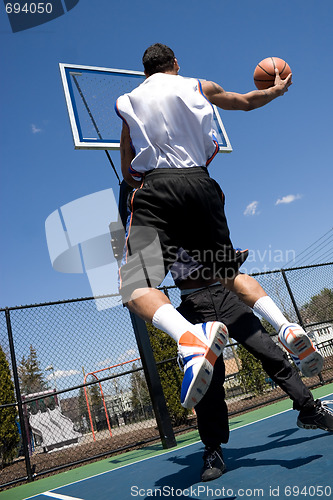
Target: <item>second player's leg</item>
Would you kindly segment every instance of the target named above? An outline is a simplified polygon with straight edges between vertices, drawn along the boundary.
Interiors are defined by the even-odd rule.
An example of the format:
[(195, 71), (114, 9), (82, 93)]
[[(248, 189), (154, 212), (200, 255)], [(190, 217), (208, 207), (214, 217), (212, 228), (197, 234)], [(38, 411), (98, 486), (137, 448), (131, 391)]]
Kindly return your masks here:
[(242, 330), (238, 335), (234, 333), (233, 338), (238, 341), (255, 357), (261, 361), (264, 370), (270, 377), (292, 400), (294, 404), (294, 409), (299, 410), (309, 403), (313, 403), (313, 398), (311, 393), (302, 381), (296, 369), (292, 367), (286, 355), (282, 350), (272, 339), (262, 326), (258, 318), (254, 315), (248, 315), (246, 335)]

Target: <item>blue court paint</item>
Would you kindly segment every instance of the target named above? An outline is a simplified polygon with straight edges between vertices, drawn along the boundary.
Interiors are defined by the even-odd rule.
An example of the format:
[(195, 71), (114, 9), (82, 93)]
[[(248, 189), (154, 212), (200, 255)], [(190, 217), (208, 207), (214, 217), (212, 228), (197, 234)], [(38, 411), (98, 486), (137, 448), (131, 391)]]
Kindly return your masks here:
[[(333, 494), (333, 457), (332, 434), (325, 431), (299, 429), (296, 425), (297, 412), (289, 410), (279, 414), (236, 429), (231, 432), (230, 441), (224, 448), (224, 456), (227, 466), (227, 471), (220, 479), (206, 483), (200, 482), (203, 447), (202, 443), (197, 443), (122, 467), (54, 490), (57, 498), (71, 497), (86, 500), (169, 498), (188, 498), (211, 499), (272, 498), (331, 498)], [(42, 500), (52, 497), (52, 492), (47, 492), (47, 496), (42, 494), (31, 498)]]

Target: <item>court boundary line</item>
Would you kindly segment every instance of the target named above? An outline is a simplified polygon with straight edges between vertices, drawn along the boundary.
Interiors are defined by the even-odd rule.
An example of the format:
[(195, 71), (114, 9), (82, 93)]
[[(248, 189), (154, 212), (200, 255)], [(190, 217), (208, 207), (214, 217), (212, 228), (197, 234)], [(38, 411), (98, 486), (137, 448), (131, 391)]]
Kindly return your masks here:
[[(24, 500), (29, 500), (37, 497), (44, 494), (54, 492), (59, 489), (91, 479), (105, 474), (111, 473), (120, 469), (134, 465), (151, 459), (156, 458), (156, 456), (165, 455), (170, 453), (175, 452), (175, 448), (167, 451), (162, 451), (155, 455), (141, 459), (131, 463), (120, 466), (113, 469), (89, 476), (89, 477), (77, 480), (62, 486), (57, 487), (52, 490), (48, 490), (44, 492), (25, 498)], [(267, 416), (252, 422), (244, 424), (229, 431), (232, 432), (245, 427), (265, 420), (282, 414), (290, 411), (294, 411), (292, 407), (289, 409), (280, 411), (272, 415)], [(195, 442), (184, 446), (177, 447), (177, 450), (181, 450), (191, 446), (195, 445), (201, 442), (201, 439)], [(333, 395), (333, 392), (328, 394), (317, 399), (321, 400)]]

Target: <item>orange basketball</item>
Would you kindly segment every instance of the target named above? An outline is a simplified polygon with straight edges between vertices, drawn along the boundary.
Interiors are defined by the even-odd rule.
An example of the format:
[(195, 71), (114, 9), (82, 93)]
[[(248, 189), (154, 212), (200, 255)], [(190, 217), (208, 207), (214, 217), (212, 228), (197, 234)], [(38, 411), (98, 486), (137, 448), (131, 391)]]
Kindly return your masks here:
[(291, 70), (287, 62), (280, 58), (276, 57), (269, 57), (259, 62), (255, 69), (253, 77), (256, 87), (260, 90), (266, 89), (274, 85), (275, 75), (275, 68), (278, 68), (281, 79), (285, 79), (291, 72)]

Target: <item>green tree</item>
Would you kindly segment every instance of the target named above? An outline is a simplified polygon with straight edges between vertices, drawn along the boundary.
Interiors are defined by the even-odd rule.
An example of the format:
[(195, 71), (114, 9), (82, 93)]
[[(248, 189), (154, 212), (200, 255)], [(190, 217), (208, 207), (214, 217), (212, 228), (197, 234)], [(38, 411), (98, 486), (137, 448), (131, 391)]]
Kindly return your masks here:
[(93, 407), (98, 409), (102, 404), (102, 398), (100, 390), (99, 384), (93, 384), (93, 385), (89, 387), (91, 404)]
[[(79, 412), (81, 416), (85, 416), (88, 420), (88, 411), (86, 399), (84, 389), (82, 386), (79, 390), (78, 403), (79, 408)], [(87, 388), (86, 388), (87, 390), (89, 389)]]
[[(78, 402), (80, 414), (86, 416), (88, 419), (88, 413), (87, 398), (88, 398), (89, 407), (92, 413), (93, 413), (99, 410), (103, 403), (99, 385), (98, 383), (85, 387), (86, 392), (82, 386), (79, 391)], [(87, 393), (87, 397), (86, 396)]]
[(48, 385), (44, 378), (44, 374), (40, 369), (39, 361), (38, 361), (36, 349), (30, 344), (29, 354), (27, 358), (23, 356), (20, 363), (18, 367), (18, 371), (20, 382), (21, 390), (22, 394), (29, 394), (36, 393), (44, 391), (48, 388)]
[(310, 301), (303, 306), (301, 310), (301, 314), (304, 322), (308, 323), (325, 322), (333, 319), (333, 290), (328, 288), (324, 288), (320, 293), (311, 297)]
[[(15, 406), (0, 409), (0, 457), (2, 466), (11, 462), (16, 455), (19, 442), (19, 435), (18, 428), (16, 424), (17, 411)], [(0, 345), (0, 378), (1, 382), (0, 387), (0, 405), (15, 403), (14, 385), (12, 381), (8, 361), (2, 348)]]
[[(131, 399), (131, 404), (134, 410), (140, 410), (144, 415), (144, 410), (145, 406), (150, 406), (151, 402), (148, 388), (143, 371), (136, 371), (131, 374), (131, 388), (132, 392)], [(137, 368), (134, 362), (133, 369)]]
[[(180, 393), (183, 376), (183, 372), (179, 368), (175, 361), (158, 364), (158, 370), (169, 413), (174, 425), (179, 425), (186, 422), (189, 414), (189, 410), (180, 405)], [(173, 339), (165, 333), (149, 324), (147, 326), (154, 355), (156, 362), (167, 360), (177, 357), (177, 345)]]
[(268, 321), (263, 318), (262, 317), (261, 322), (264, 328), (267, 332), (269, 334), (276, 334), (279, 332), (276, 332), (274, 328)]
[[(97, 385), (94, 385), (85, 387), (86, 392), (82, 386), (79, 391), (78, 402), (79, 412), (81, 423), (85, 421), (85, 425), (87, 425), (89, 429), (91, 425), (89, 414), (89, 411), (93, 422), (94, 430), (96, 430), (96, 416), (102, 403), (102, 399)], [(89, 409), (87, 404), (86, 393), (88, 399)]]
[(267, 386), (266, 381), (267, 376), (265, 372), (262, 367), (261, 362), (258, 360), (241, 345), (238, 345), (237, 349), (237, 353), (241, 362), (242, 366), (239, 372), (238, 376), (241, 383), (247, 392), (253, 393), (257, 395), (262, 394)]

